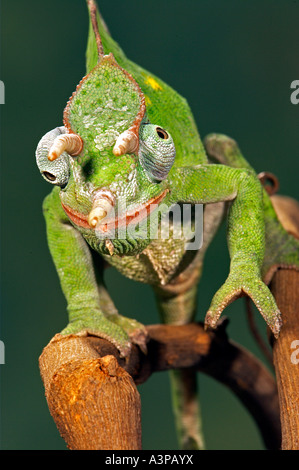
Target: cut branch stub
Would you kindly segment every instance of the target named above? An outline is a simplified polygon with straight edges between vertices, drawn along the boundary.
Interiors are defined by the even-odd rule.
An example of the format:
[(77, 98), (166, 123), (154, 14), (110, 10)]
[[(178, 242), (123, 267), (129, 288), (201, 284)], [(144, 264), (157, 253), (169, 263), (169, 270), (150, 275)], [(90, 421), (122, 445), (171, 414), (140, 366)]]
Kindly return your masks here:
[(141, 446), (141, 427), (140, 396), (130, 375), (118, 365), (117, 359), (112, 355), (108, 355), (101, 358), (90, 348), (87, 342), (78, 337), (57, 335), (44, 350), (40, 358), (40, 368), (46, 391), (47, 400), (50, 412), (61, 435), (71, 450), (139, 450)]

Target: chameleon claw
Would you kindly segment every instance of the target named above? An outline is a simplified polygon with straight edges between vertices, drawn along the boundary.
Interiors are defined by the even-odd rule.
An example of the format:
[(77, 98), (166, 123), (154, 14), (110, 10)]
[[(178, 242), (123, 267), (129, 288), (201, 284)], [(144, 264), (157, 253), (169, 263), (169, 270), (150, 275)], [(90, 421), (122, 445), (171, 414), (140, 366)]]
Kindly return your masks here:
[(119, 351), (121, 356), (125, 358), (129, 356), (131, 351), (132, 345), (129, 337), (125, 331), (119, 326), (105, 319), (99, 319), (98, 320), (84, 319), (71, 322), (61, 331), (62, 335), (91, 336), (95, 336), (106, 340), (113, 344)]
[(129, 337), (132, 343), (137, 345), (143, 353), (145, 355), (147, 355), (148, 350), (147, 349), (147, 343), (149, 338), (147, 333), (145, 329), (141, 328), (134, 331), (130, 334), (129, 333)]
[(282, 320), (280, 312), (279, 311), (279, 316), (278, 314), (271, 328), (271, 330), (273, 334), (276, 339), (280, 336), (279, 335), (282, 325)]
[(144, 325), (133, 319), (122, 316), (122, 315), (109, 314), (105, 316), (109, 319), (109, 320), (122, 328), (127, 334), (129, 338), (130, 342), (138, 346), (145, 356), (147, 353), (147, 344), (149, 340), (149, 336), (147, 331)]
[(239, 276), (229, 276), (227, 280), (219, 290), (217, 291), (212, 300), (211, 305), (205, 317), (205, 329), (210, 328), (214, 329), (217, 327), (218, 321), (225, 307), (241, 296), (246, 295), (250, 297), (263, 317), (276, 339), (278, 337), (282, 324), (281, 314), (277, 306), (274, 298), (270, 290), (262, 280), (253, 276), (246, 279), (244, 279), (244, 272), (242, 277), (241, 273)]

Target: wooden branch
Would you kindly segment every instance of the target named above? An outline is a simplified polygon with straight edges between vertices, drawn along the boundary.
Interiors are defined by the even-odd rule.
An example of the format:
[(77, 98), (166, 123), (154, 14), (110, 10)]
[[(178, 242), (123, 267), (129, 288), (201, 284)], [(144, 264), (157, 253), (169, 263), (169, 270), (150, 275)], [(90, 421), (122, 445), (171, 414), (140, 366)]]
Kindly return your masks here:
[[(159, 325), (148, 326), (149, 339), (147, 356), (134, 345), (130, 357), (126, 360), (120, 358), (117, 349), (105, 340), (92, 336), (66, 336), (56, 335), (43, 352), (40, 358), (40, 368), (46, 391), (46, 395), (50, 411), (60, 432), (71, 449), (140, 449), (140, 403), (131, 376), (137, 384), (143, 383), (153, 372), (192, 367), (213, 377), (230, 388), (248, 409), (258, 425), (266, 446), (270, 449), (279, 449), (281, 439), (278, 400), (275, 381), (266, 368), (252, 355), (244, 349), (228, 340), (224, 331), (224, 323), (216, 331), (205, 331), (202, 325), (196, 323), (181, 326)], [(111, 364), (112, 373), (103, 369), (103, 361), (108, 359)], [(120, 367), (113, 362), (111, 356), (115, 357)], [(124, 404), (123, 392), (127, 398)]]
[[(282, 435), (282, 450), (299, 450), (299, 366), (296, 357), (292, 359), (293, 347), (299, 339), (299, 272), (293, 269), (280, 269), (275, 273), (270, 286), (277, 303), (282, 313), (283, 325), (278, 339), (273, 341), (273, 360), (276, 374), (280, 408)], [(294, 199), (284, 196), (274, 196), (271, 199), (278, 216), (283, 226), (290, 234), (299, 239), (299, 203)]]
[(283, 325), (278, 339), (274, 341), (273, 348), (273, 360), (276, 374), (280, 405), (282, 433), (282, 450), (299, 450), (299, 368), (298, 361), (292, 358), (294, 342), (299, 340), (299, 272), (294, 270), (289, 270), (281, 269), (275, 274), (271, 285), (271, 289), (275, 297), (283, 316)]

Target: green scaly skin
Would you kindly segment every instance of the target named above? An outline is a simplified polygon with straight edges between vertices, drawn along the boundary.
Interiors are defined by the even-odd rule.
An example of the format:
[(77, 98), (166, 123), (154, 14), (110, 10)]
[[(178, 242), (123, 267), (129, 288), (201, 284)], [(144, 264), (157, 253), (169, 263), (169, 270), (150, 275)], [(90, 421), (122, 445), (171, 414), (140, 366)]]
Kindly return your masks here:
[[(229, 203), (227, 240), (231, 261), (228, 278), (213, 298), (205, 321), (207, 326), (215, 327), (224, 307), (244, 293), (250, 296), (274, 334), (278, 335), (281, 324), (281, 316), (274, 299), (263, 278), (272, 265), (291, 265), (299, 270), (299, 244), (286, 233), (278, 221), (274, 210), (254, 171), (242, 156), (235, 142), (225, 136), (210, 135), (203, 146), (190, 109), (185, 99), (158, 78), (127, 59), (123, 52), (111, 37), (98, 13), (98, 26), (105, 55), (99, 58), (94, 32), (91, 21), (87, 49), (87, 76), (78, 87), (67, 107), (63, 121), (69, 132), (79, 134), (84, 144), (83, 149), (77, 157), (72, 157), (65, 152), (54, 162), (48, 163), (47, 156), (54, 138), (44, 142), (37, 151), (37, 162), (41, 171), (58, 172), (63, 181), (62, 187), (56, 186), (44, 202), (43, 208), (47, 226), (48, 243), (68, 305), (69, 323), (61, 334), (93, 334), (110, 340), (124, 356), (129, 355), (131, 343), (135, 342), (146, 352), (146, 333), (142, 324), (119, 315), (106, 289), (103, 278), (103, 262), (107, 262), (129, 278), (153, 285), (162, 319), (166, 323), (182, 324), (193, 320), (196, 309), (196, 285), (200, 277), (204, 254), (222, 219), (224, 202)], [(116, 215), (121, 218), (125, 213), (121, 206), (126, 202), (126, 212), (132, 213), (148, 202), (164, 194), (163, 203), (164, 213), (175, 203), (207, 204), (203, 248), (197, 252), (185, 250), (185, 239), (178, 240), (171, 236), (165, 240), (132, 236), (112, 240), (114, 249), (112, 255), (104, 240), (110, 236), (89, 226), (86, 221), (92, 209), (94, 194), (101, 189), (108, 190), (115, 198)], [(202, 448), (195, 394), (190, 399), (190, 390), (183, 386), (179, 372), (173, 378), (178, 419), (189, 416), (178, 425), (182, 448)], [(142, 106), (142, 98), (146, 109), (139, 126), (139, 149), (117, 156), (112, 153), (117, 137), (132, 125)], [(150, 123), (166, 130), (168, 134), (165, 150)], [(158, 167), (162, 167), (163, 177), (158, 181), (153, 175)], [(65, 208), (85, 220), (85, 224), (79, 223)], [(149, 216), (140, 222), (141, 228), (146, 229), (149, 223)], [(172, 155), (172, 137), (175, 148), (175, 159), (171, 162)], [(167, 161), (173, 163), (169, 172), (165, 170)], [(207, 156), (219, 162), (211, 165)], [(185, 407), (188, 393), (189, 411)], [(137, 82), (143, 94), (135, 88)], [(275, 250), (279, 243), (279, 255)]]

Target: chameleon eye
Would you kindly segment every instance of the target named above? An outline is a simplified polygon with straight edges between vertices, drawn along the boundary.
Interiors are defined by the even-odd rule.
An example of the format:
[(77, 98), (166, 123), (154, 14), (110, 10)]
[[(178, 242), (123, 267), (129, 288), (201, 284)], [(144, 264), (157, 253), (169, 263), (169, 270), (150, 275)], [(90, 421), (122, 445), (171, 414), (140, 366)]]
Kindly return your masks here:
[(56, 176), (49, 172), (45, 171), (42, 172), (42, 173), (45, 178), (51, 182), (54, 182), (56, 180)]
[(69, 179), (70, 171), (70, 167), (69, 158), (70, 158), (66, 152), (64, 152), (56, 159), (52, 161), (48, 160), (48, 155), (50, 148), (52, 148), (53, 143), (57, 137), (62, 135), (65, 133), (65, 129), (63, 127), (57, 128), (47, 133), (40, 141), (37, 147), (36, 154), (36, 159), (37, 165), (43, 178), (48, 182), (54, 185), (57, 185), (63, 188), (67, 185)]
[(170, 134), (162, 128), (158, 126), (147, 123), (140, 126), (139, 135), (139, 156), (140, 162), (146, 173), (149, 180), (156, 183), (162, 181), (167, 178), (169, 172), (174, 162), (175, 156), (175, 148), (173, 140)]
[(165, 130), (160, 127), (156, 127), (156, 132), (159, 138), (166, 140), (170, 137), (169, 136), (168, 134)]

